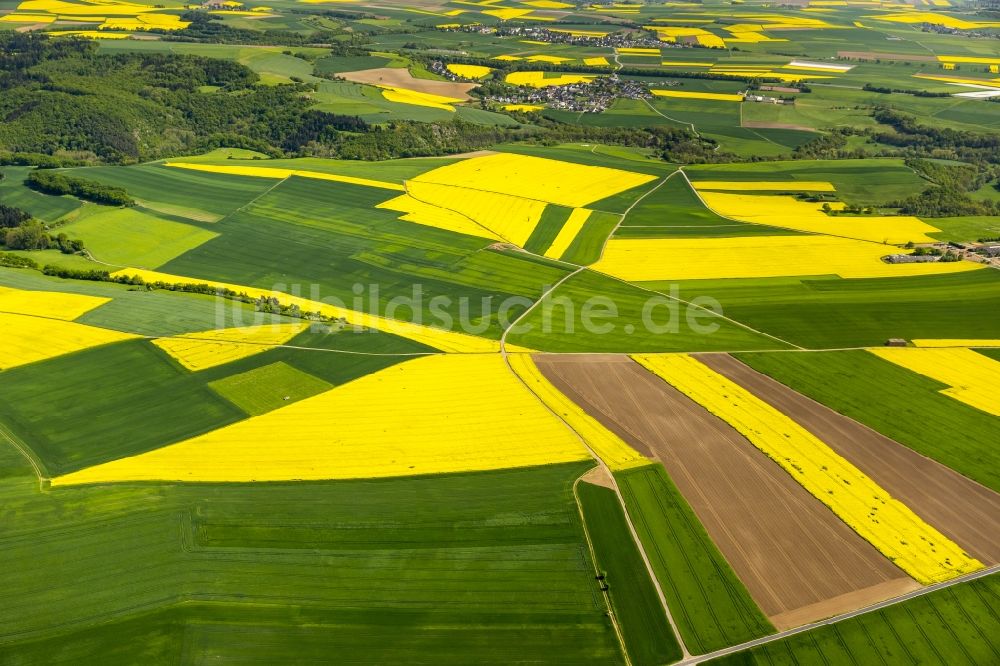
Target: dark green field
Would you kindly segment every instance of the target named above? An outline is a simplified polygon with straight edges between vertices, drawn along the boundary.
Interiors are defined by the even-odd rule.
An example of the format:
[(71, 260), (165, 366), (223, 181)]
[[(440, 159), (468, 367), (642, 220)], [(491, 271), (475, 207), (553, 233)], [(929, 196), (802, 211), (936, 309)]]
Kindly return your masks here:
[(630, 658), (636, 666), (670, 663), (679, 659), (681, 653), (665, 615), (659, 598), (651, 582), (644, 563), (625, 522), (625, 516), (615, 492), (610, 489), (588, 483), (579, 483), (576, 491), (595, 552), (598, 567), (606, 576), (605, 580)]
[(820, 664), (861, 666), (876, 663), (892, 666), (909, 666), (913, 664), (959, 664), (974, 666), (998, 663), (1000, 655), (1000, 576), (994, 575), (931, 593), (897, 605), (708, 662), (714, 666), (786, 665), (790, 666)]
[(946, 385), (893, 364), (864, 350), (809, 353), (739, 354), (738, 358), (757, 370), (913, 449), (940, 462), (1000, 493), (1000, 451), (995, 444), (999, 419), (940, 393)]
[[(820, 349), (880, 345), (890, 338), (969, 338), (992, 339), (1000, 337), (1000, 274), (990, 269), (947, 275), (860, 279), (788, 279), (689, 281), (678, 283), (683, 298), (707, 295), (719, 300), (727, 316), (767, 333), (808, 348)], [(650, 288), (666, 289), (670, 283), (647, 283)]]
[(615, 636), (604, 611), (570, 487), (585, 463), (491, 473), (336, 483), (123, 485), (39, 492), (34, 477), (6, 442), (0, 451), (5, 474), (0, 483), (7, 537), (0, 556), (6, 574), (0, 587), (3, 661), (17, 663), (198, 663), (223, 655), (228, 662), (271, 664), (293, 653), (297, 660), (326, 660), (334, 652), (339, 663), (383, 662), (527, 664), (550, 660), (555, 653), (566, 663), (621, 664)]
[(701, 654), (773, 633), (774, 629), (753, 601), (661, 466), (657, 464), (615, 474), (630, 515), (666, 597), (685, 643), (692, 653)]
[[(552, 292), (518, 324), (519, 328), (509, 336), (508, 341), (542, 351), (559, 352), (616, 352), (760, 349), (780, 348), (782, 344), (701, 310), (688, 310), (685, 304), (598, 273), (587, 270), (572, 277)], [(692, 324), (699, 326), (719, 324), (713, 333), (701, 333)], [(602, 313), (612, 313), (615, 317), (602, 317)]]

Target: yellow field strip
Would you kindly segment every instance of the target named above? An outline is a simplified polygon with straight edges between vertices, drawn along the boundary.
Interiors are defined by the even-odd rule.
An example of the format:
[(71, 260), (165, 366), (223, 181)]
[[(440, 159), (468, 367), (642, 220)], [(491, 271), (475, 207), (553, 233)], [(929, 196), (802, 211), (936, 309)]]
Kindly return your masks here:
[(283, 324), (271, 324), (196, 332), (174, 337), (156, 339), (152, 343), (162, 349), (189, 370), (198, 371), (218, 366), (272, 349), (289, 341), (308, 327), (306, 322)]
[(405, 214), (398, 218), (405, 221), (473, 236), (482, 237), (497, 241), (505, 240), (494, 232), (462, 214), (415, 198), (409, 194), (402, 195), (377, 205), (376, 208), (391, 210)]
[(427, 345), (444, 352), (455, 353), (495, 353), (500, 351), (500, 342), (459, 332), (390, 319), (300, 297), (277, 291), (181, 276), (134, 268), (126, 268), (115, 272), (111, 276), (137, 276), (148, 282), (163, 282), (169, 284), (207, 285), (246, 294), (252, 298), (274, 298), (283, 304), (299, 306), (303, 311), (320, 313), (327, 316), (342, 318), (350, 325), (367, 327), (401, 336)]
[(650, 92), (657, 97), (679, 98), (686, 99), (695, 99), (715, 101), (742, 102), (744, 96), (736, 94), (679, 91), (660, 89), (651, 89)]
[(511, 367), (530, 389), (546, 406), (561, 417), (590, 447), (612, 471), (617, 471), (647, 465), (651, 462), (588, 414), (574, 402), (557, 389), (541, 372), (529, 354), (512, 354), (507, 356)]
[(783, 468), (809, 492), (832, 510), (838, 517), (918, 582), (929, 585), (981, 569), (983, 565), (897, 500), (853, 465), (800, 425), (739, 385), (686, 354), (662, 355), (636, 355), (635, 360), (744, 435), (751, 443)]
[(59, 292), (24, 290), (0, 286), (0, 312), (43, 317), (71, 321), (94, 309), (112, 300), (108, 298)]
[(136, 338), (140, 336), (79, 324), (73, 322), (27, 315), (0, 313), (0, 370), (5, 370), (19, 366), (56, 357), (102, 345)]
[(956, 347), (952, 348), (875, 348), (868, 351), (887, 361), (950, 386), (941, 393), (992, 415), (1000, 416), (1000, 362), (970, 349)]
[(756, 278), (763, 277), (835, 275), (845, 278), (886, 277), (960, 272), (984, 269), (984, 265), (966, 261), (892, 264), (881, 261), (881, 257), (903, 251), (895, 247), (845, 238), (817, 235), (756, 236), (720, 238), (610, 239), (606, 244), (603, 257), (590, 268), (629, 281), (650, 281), (676, 279)]
[(544, 253), (547, 258), (560, 259), (570, 246), (577, 236), (582, 230), (593, 211), (585, 208), (575, 208), (571, 213), (562, 227), (551, 245)]
[(398, 87), (379, 85), (382, 90), (382, 96), (388, 101), (405, 104), (434, 108), (454, 113), (455, 109), (453, 104), (462, 102), (462, 99), (443, 96)]
[(913, 339), (912, 342), (916, 347), (936, 347), (940, 348), (955, 347), (981, 348), (1000, 347), (1000, 339)]
[(350, 176), (311, 171), (282, 168), (218, 165), (172, 162), (165, 162), (164, 166), (169, 167), (224, 174), (275, 179), (282, 179), (294, 176), (322, 180), (326, 180), (364, 186), (397, 191), (405, 191), (405, 187), (400, 184)]
[[(760, 195), (731, 192), (717, 192), (703, 191), (704, 184), (695, 184), (704, 203), (712, 210), (722, 216), (749, 223), (768, 225), (880, 243), (896, 244), (937, 242), (927, 234), (941, 231), (914, 216), (843, 216), (829, 215), (822, 210), (823, 203), (802, 201), (788, 195)], [(843, 208), (842, 202), (830, 203), (831, 208)]]
[(590, 456), (577, 438), (513, 375), (500, 355), (446, 355), (420, 358), (373, 373), (316, 396), (276, 410), (164, 448), (84, 469), (52, 480), (52, 486), (129, 481), (249, 482), (392, 477), (500, 469), (587, 460)]

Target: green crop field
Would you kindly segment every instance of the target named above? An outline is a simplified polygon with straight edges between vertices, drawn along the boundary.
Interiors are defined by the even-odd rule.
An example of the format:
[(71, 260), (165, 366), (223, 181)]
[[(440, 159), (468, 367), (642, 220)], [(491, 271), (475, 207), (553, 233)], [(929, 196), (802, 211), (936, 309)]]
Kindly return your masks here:
[[(6, 570), (22, 561), (46, 562), (46, 566), (18, 575), (18, 585), (2, 587), (4, 658), (27, 662), (53, 654), (69, 663), (100, 654), (106, 663), (167, 662), (182, 652), (196, 661), (217, 653), (265, 664), (285, 654), (328, 655), (334, 649), (347, 662), (421, 659), (441, 663), (530, 663), (557, 652), (572, 663), (621, 663), (613, 631), (604, 615), (570, 485), (585, 468), (577, 464), (486, 474), (332, 483), (241, 485), (158, 485), (81, 488), (42, 494), (7, 446), (0, 450), (7, 472), (0, 485), (4, 506), (16, 518), (6, 523), (15, 534), (1, 554)], [(303, 600), (293, 607), (285, 604), (290, 597)]]
[(280, 361), (220, 379), (207, 384), (216, 392), (251, 416), (260, 415), (294, 402), (323, 392), (331, 388), (331, 384), (294, 368), (286, 363)]
[[(669, 287), (664, 293), (648, 291), (592, 271), (584, 271), (570, 278), (553, 291), (519, 324), (519, 328), (509, 336), (507, 341), (534, 349), (553, 352), (620, 352), (704, 350), (765, 349), (781, 348), (781, 343), (753, 332), (703, 310), (692, 309), (670, 297)], [(709, 333), (700, 327), (715, 325)]]
[(931, 593), (891, 607), (708, 662), (714, 666), (746, 666), (772, 664), (802, 665), (815, 663), (853, 665), (871, 664), (875, 661), (890, 666), (904, 666), (917, 663), (987, 664), (996, 662), (1000, 656), (1000, 577), (995, 575)]
[(615, 492), (607, 488), (581, 482), (576, 488), (588, 532), (596, 554), (597, 565), (605, 576), (604, 582), (608, 585), (616, 617), (620, 624), (629, 656), (637, 666), (667, 663), (677, 660), (681, 654), (643, 561), (629, 533), (624, 514)]
[[(990, 269), (949, 275), (891, 278), (851, 279), (786, 279), (695, 281), (678, 283), (681, 296), (688, 299), (703, 295), (718, 299), (726, 315), (766, 333), (805, 347), (817, 349), (880, 345), (890, 338), (970, 338), (992, 339), (1000, 336), (1000, 274)], [(649, 283), (649, 288), (669, 288), (669, 284)]]
[(670, 606), (679, 610), (674, 616), (686, 644), (693, 653), (703, 653), (763, 636), (774, 631), (709, 537), (662, 467), (658, 464), (616, 474), (626, 506)]
[(836, 351), (832, 352), (781, 354), (741, 354), (737, 357), (755, 369), (917, 451), (944, 464), (992, 489), (1000, 491), (1000, 454), (995, 445), (997, 418), (940, 393), (946, 386), (929, 378), (900, 367), (864, 351)]

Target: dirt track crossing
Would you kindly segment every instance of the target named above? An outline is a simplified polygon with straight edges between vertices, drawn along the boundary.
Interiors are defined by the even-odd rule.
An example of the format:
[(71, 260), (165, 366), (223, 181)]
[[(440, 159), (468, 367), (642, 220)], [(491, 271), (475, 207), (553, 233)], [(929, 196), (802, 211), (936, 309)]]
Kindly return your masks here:
[(703, 363), (741, 385), (789, 416), (855, 465), (882, 487), (932, 525), (986, 565), (1000, 563), (1000, 495), (944, 466), (798, 393), (726, 354), (695, 355)]
[(739, 433), (627, 357), (618, 355), (535, 355), (539, 368), (559, 389), (638, 450), (661, 461), (712, 537), (765, 614), (782, 630), (874, 603), (915, 589), (919, 586), (843, 523), (780, 468), (750, 444)]

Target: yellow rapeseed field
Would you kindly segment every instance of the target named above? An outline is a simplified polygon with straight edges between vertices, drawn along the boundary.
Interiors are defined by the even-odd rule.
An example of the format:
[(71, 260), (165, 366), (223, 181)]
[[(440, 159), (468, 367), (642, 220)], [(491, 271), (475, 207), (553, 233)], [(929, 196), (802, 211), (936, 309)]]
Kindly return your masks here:
[(57, 15), (49, 14), (35, 14), (17, 12), (0, 16), (0, 22), (21, 23), (49, 23), (53, 22), (57, 19)]
[(0, 286), (0, 312), (36, 316), (71, 321), (104, 304), (110, 302), (110, 298), (58, 292), (24, 290)]
[(215, 173), (276, 179), (283, 179), (293, 176), (339, 182), (398, 191), (405, 191), (405, 187), (401, 184), (343, 175), (295, 169), (267, 167), (226, 165), (219, 165), (173, 162), (166, 162), (163, 166)]
[(483, 10), (482, 13), (499, 18), (502, 20), (507, 20), (525, 17), (531, 14), (533, 10), (529, 9), (509, 8), (501, 8), (497, 9), (491, 9)]
[(161, 282), (175, 284), (207, 285), (231, 290), (238, 293), (244, 293), (253, 298), (275, 298), (282, 304), (299, 306), (303, 311), (312, 312), (317, 311), (327, 316), (343, 318), (350, 325), (366, 327), (391, 333), (417, 341), (442, 351), (452, 353), (494, 353), (500, 350), (499, 342), (459, 332), (390, 319), (300, 297), (277, 291), (181, 276), (134, 268), (127, 268), (114, 272), (112, 276), (138, 276), (148, 282)]
[(512, 374), (500, 355), (443, 355), (417, 359), (371, 374), (314, 397), (159, 450), (99, 465), (53, 479), (53, 486), (106, 482), (144, 480), (220, 482), (281, 481), (389, 477), (499, 469), (586, 460), (590, 455), (576, 437)]
[(940, 230), (915, 217), (909, 216), (832, 216), (823, 212), (821, 203), (797, 200), (794, 196), (741, 194), (701, 191), (704, 185), (696, 184), (706, 205), (720, 215), (748, 223), (761, 224), (881, 243), (904, 244), (908, 242), (923, 243), (936, 242), (929, 234)]
[(993, 415), (1000, 416), (1000, 362), (967, 348), (954, 347), (950, 348), (878, 348), (868, 350), (881, 358), (942, 383), (950, 386), (941, 393)]
[(504, 240), (502, 237), (461, 213), (419, 200), (408, 194), (405, 194), (375, 206), (379, 208), (405, 213), (400, 219), (406, 221), (469, 235), (487, 238), (498, 241)]
[(904, 12), (896, 14), (869, 15), (865, 17), (876, 20), (910, 24), (930, 24), (952, 29), (963, 30), (983, 29), (1000, 27), (1000, 22), (969, 21), (935, 12)]
[(100, 30), (70, 30), (66, 31), (49, 31), (44, 34), (51, 36), (68, 36), (91, 39), (109, 39), (113, 40), (126, 39), (130, 38), (130, 34), (126, 32), (112, 32)]
[(686, 354), (661, 355), (636, 355), (635, 360), (737, 430), (757, 448), (787, 471), (799, 484), (834, 512), (838, 517), (914, 579), (924, 584), (933, 584), (981, 569), (983, 565), (930, 525), (810, 432), (750, 392)]
[[(616, 51), (619, 55), (646, 56), (659, 57), (661, 53), (660, 49), (656, 48), (621, 47), (617, 47)], [(655, 28), (658, 30), (661, 28)]]
[(528, 62), (542, 62), (550, 64), (559, 64), (573, 60), (572, 58), (540, 54), (531, 56), (527, 57)]
[(508, 104), (501, 107), (504, 111), (527, 112), (532, 112), (541, 110), (545, 107), (541, 105), (523, 104)]
[(1000, 347), (1000, 339), (912, 339), (913, 344), (918, 347), (960, 347), (979, 348)]
[(835, 188), (832, 183), (820, 181), (786, 181), (782, 182), (768, 181), (696, 181), (691, 184), (698, 190), (751, 191), (767, 191), (834, 192)]
[(836, 275), (847, 278), (882, 277), (948, 273), (982, 269), (983, 265), (970, 262), (887, 264), (880, 257), (902, 251), (894, 247), (851, 239), (814, 235), (764, 236), (721, 238), (612, 239), (607, 242), (602, 258), (590, 268), (629, 281), (646, 281), (676, 279), (754, 278), (766, 277)]
[(937, 57), (938, 61), (943, 62), (960, 63), (983, 64), (987, 65), (994, 64), (1000, 64), (1000, 58), (993, 57), (971, 56), (951, 56), (939, 55)]
[(504, 240), (523, 247), (537, 225), (545, 209), (546, 202), (506, 194), (456, 186), (413, 180), (407, 182), (408, 193), (418, 201), (460, 214)]
[(582, 229), (593, 211), (583, 208), (574, 208), (551, 245), (545, 252), (545, 256), (556, 259), (561, 258), (564, 253), (568, 250), (573, 241)]
[(583, 59), (584, 64), (590, 66), (609, 66), (610, 64), (606, 57), (600, 56), (602, 57), (589, 57)]
[(455, 112), (454, 104), (464, 100), (390, 86), (379, 86), (382, 90), (382, 95), (386, 100), (399, 103), (440, 109), (451, 112)]
[(542, 373), (532, 359), (530, 354), (510, 354), (508, 358), (512, 369), (539, 399), (551, 410), (560, 416), (569, 427), (578, 434), (611, 470), (616, 471), (647, 465), (651, 462), (588, 414), (574, 402), (557, 389)]
[(718, 48), (722, 49), (726, 47), (725, 41), (720, 37), (714, 34), (701, 34), (696, 36), (696, 39), (699, 45), (711, 48)]
[(270, 350), (287, 342), (307, 328), (309, 324), (303, 323), (272, 324), (213, 330), (157, 339), (153, 343), (171, 356), (189, 370), (198, 371), (214, 367)]
[(478, 65), (454, 64), (448, 64), (447, 69), (458, 76), (470, 79), (478, 79), (487, 76), (492, 70), (491, 68)]
[(540, 71), (520, 71), (509, 73), (504, 80), (511, 85), (525, 86), (538, 88), (563, 85), (568, 85), (582, 83), (588, 83), (594, 79), (596, 75), (578, 74), (564, 74), (560, 76), (550, 77), (545, 77), (545, 73)]
[(139, 337), (134, 335), (75, 323), (64, 320), (17, 314), (0, 313), (0, 371), (22, 365), (52, 358), (97, 346)]
[(522, 4), (542, 9), (559, 9), (574, 8), (575, 5), (568, 3), (555, 0), (528, 0), (520, 4)]
[(551, 159), (508, 153), (498, 153), (491, 155), (467, 159), (423, 173), (409, 182), (429, 182), (497, 192), (572, 207), (580, 207), (655, 180), (655, 176), (612, 168), (583, 165)]
[(743, 102), (743, 96), (739, 94), (711, 93), (707, 92), (697, 92), (663, 89), (652, 89), (649, 91), (658, 97), (707, 100), (718, 101), (739, 102)]

